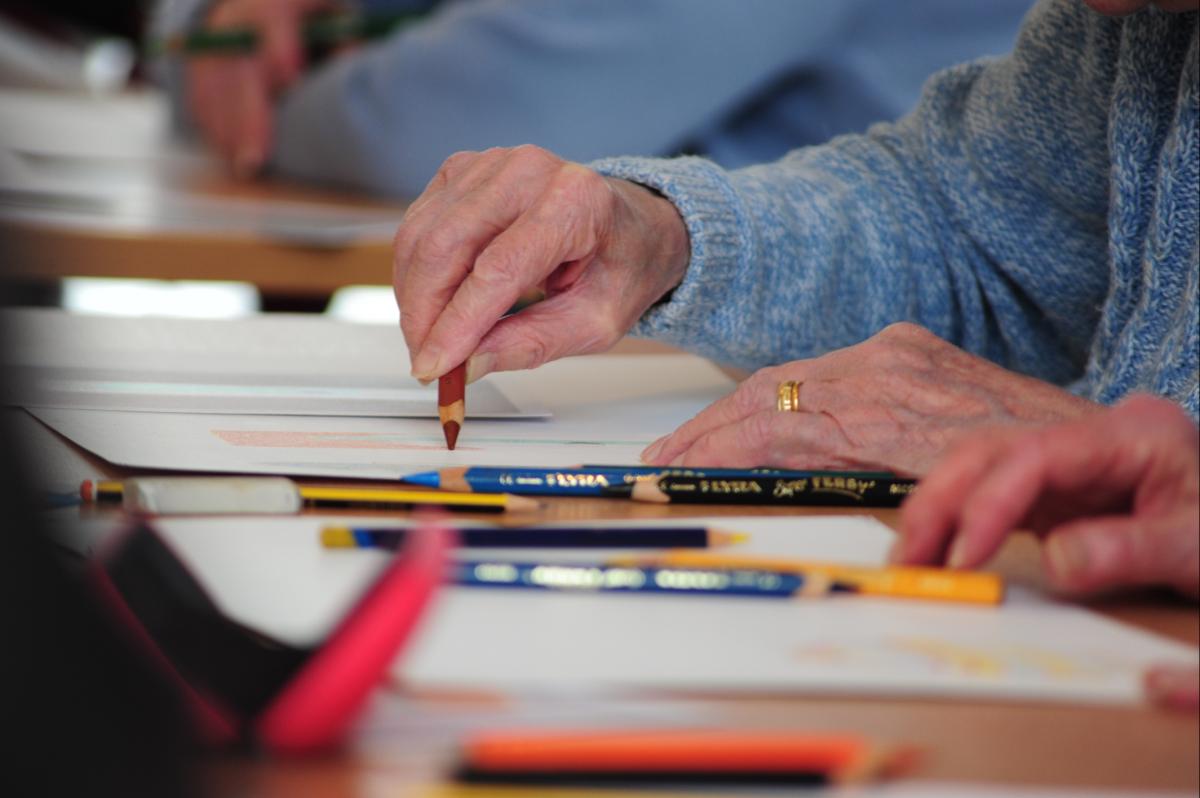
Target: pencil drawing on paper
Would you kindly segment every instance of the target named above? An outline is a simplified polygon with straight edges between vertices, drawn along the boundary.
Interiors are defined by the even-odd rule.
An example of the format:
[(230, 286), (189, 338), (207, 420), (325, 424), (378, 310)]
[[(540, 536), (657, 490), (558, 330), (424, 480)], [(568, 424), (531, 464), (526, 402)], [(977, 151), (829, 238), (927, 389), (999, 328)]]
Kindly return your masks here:
[(371, 433), (340, 432), (231, 430), (213, 429), (212, 434), (230, 445), (244, 447), (293, 448), (360, 449), (385, 449), (443, 451), (446, 444), (436, 435), (417, 437), (406, 435)]
[(1111, 678), (1124, 670), (1115, 664), (1095, 658), (1070, 655), (1044, 647), (1013, 643), (975, 644), (956, 642), (928, 637), (892, 637), (855, 643), (840, 641), (814, 642), (794, 650), (794, 657), (803, 664), (854, 669), (884, 668), (893, 671), (904, 668), (937, 674), (984, 679), (1031, 678), (1056, 681), (1086, 681)]
[[(210, 433), (229, 445), (242, 447), (346, 449), (413, 450), (445, 451), (445, 443), (439, 434), (420, 435), (391, 433), (273, 430), (243, 430), (211, 429)], [(475, 442), (489, 446), (592, 446), (599, 447), (632, 446), (640, 447), (648, 444), (649, 440), (576, 440), (474, 436)], [(483, 450), (483, 446), (459, 446), (463, 450)]]

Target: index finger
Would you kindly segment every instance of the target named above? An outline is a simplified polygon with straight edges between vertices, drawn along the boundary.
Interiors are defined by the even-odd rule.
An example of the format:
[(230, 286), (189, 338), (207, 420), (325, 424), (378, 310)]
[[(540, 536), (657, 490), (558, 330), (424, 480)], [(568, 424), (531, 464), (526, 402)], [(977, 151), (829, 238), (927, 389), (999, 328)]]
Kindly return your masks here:
[(951, 450), (920, 482), (917, 488), (902, 504), (899, 536), (890, 557), (893, 562), (904, 564), (922, 564), (940, 561), (956, 528), (961, 510), (974, 485), (991, 469), (995, 461), (1003, 456), (1012, 442), (1013, 433), (1008, 430), (992, 430), (970, 437)]
[(435, 378), (467, 358), (483, 338), (528, 289), (541, 283), (561, 264), (567, 261), (588, 259), (596, 251), (596, 234), (587, 221), (578, 217), (571, 202), (561, 202), (560, 193), (551, 187), (531, 208), (517, 218), (510, 227), (499, 234), (476, 259), (474, 265), (434, 324), (413, 362), (413, 375), (423, 379)]

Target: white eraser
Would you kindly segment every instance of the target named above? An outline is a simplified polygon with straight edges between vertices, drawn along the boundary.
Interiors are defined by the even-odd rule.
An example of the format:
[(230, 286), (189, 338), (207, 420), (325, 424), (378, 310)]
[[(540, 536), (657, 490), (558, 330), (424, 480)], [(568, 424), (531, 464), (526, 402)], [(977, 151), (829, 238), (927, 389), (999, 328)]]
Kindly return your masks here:
[(124, 482), (123, 506), (127, 511), (154, 514), (283, 514), (296, 513), (301, 509), (302, 499), (295, 483), (283, 477), (144, 477), (129, 479)]

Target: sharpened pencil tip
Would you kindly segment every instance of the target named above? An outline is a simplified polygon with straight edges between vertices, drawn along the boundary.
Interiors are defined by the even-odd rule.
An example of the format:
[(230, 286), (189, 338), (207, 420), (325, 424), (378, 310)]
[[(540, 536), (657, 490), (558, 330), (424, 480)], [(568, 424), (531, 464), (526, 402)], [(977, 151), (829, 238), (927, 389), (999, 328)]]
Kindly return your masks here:
[(439, 471), (428, 471), (404, 475), (399, 480), (409, 484), (413, 484), (431, 488), (441, 488)]
[(322, 528), (320, 535), (321, 542), (325, 547), (336, 548), (355, 548), (357, 544), (355, 537), (351, 529), (347, 527), (335, 526)]
[(448, 421), (443, 426), (443, 430), (448, 450), (455, 450), (456, 444), (460, 430), (460, 423), (453, 421)]

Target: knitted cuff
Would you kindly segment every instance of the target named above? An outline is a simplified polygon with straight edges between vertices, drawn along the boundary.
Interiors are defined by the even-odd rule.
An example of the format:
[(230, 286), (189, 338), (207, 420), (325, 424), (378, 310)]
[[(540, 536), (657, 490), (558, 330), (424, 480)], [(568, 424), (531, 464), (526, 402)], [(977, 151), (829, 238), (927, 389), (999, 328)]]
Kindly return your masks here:
[(633, 327), (631, 334), (685, 345), (702, 333), (703, 320), (730, 291), (729, 282), (737, 272), (739, 261), (748, 250), (743, 228), (745, 212), (726, 172), (711, 161), (695, 157), (668, 159), (624, 157), (598, 160), (589, 166), (604, 175), (629, 180), (655, 190), (675, 205), (685, 223), (689, 235), (690, 257), (684, 279), (666, 301), (654, 305)]

